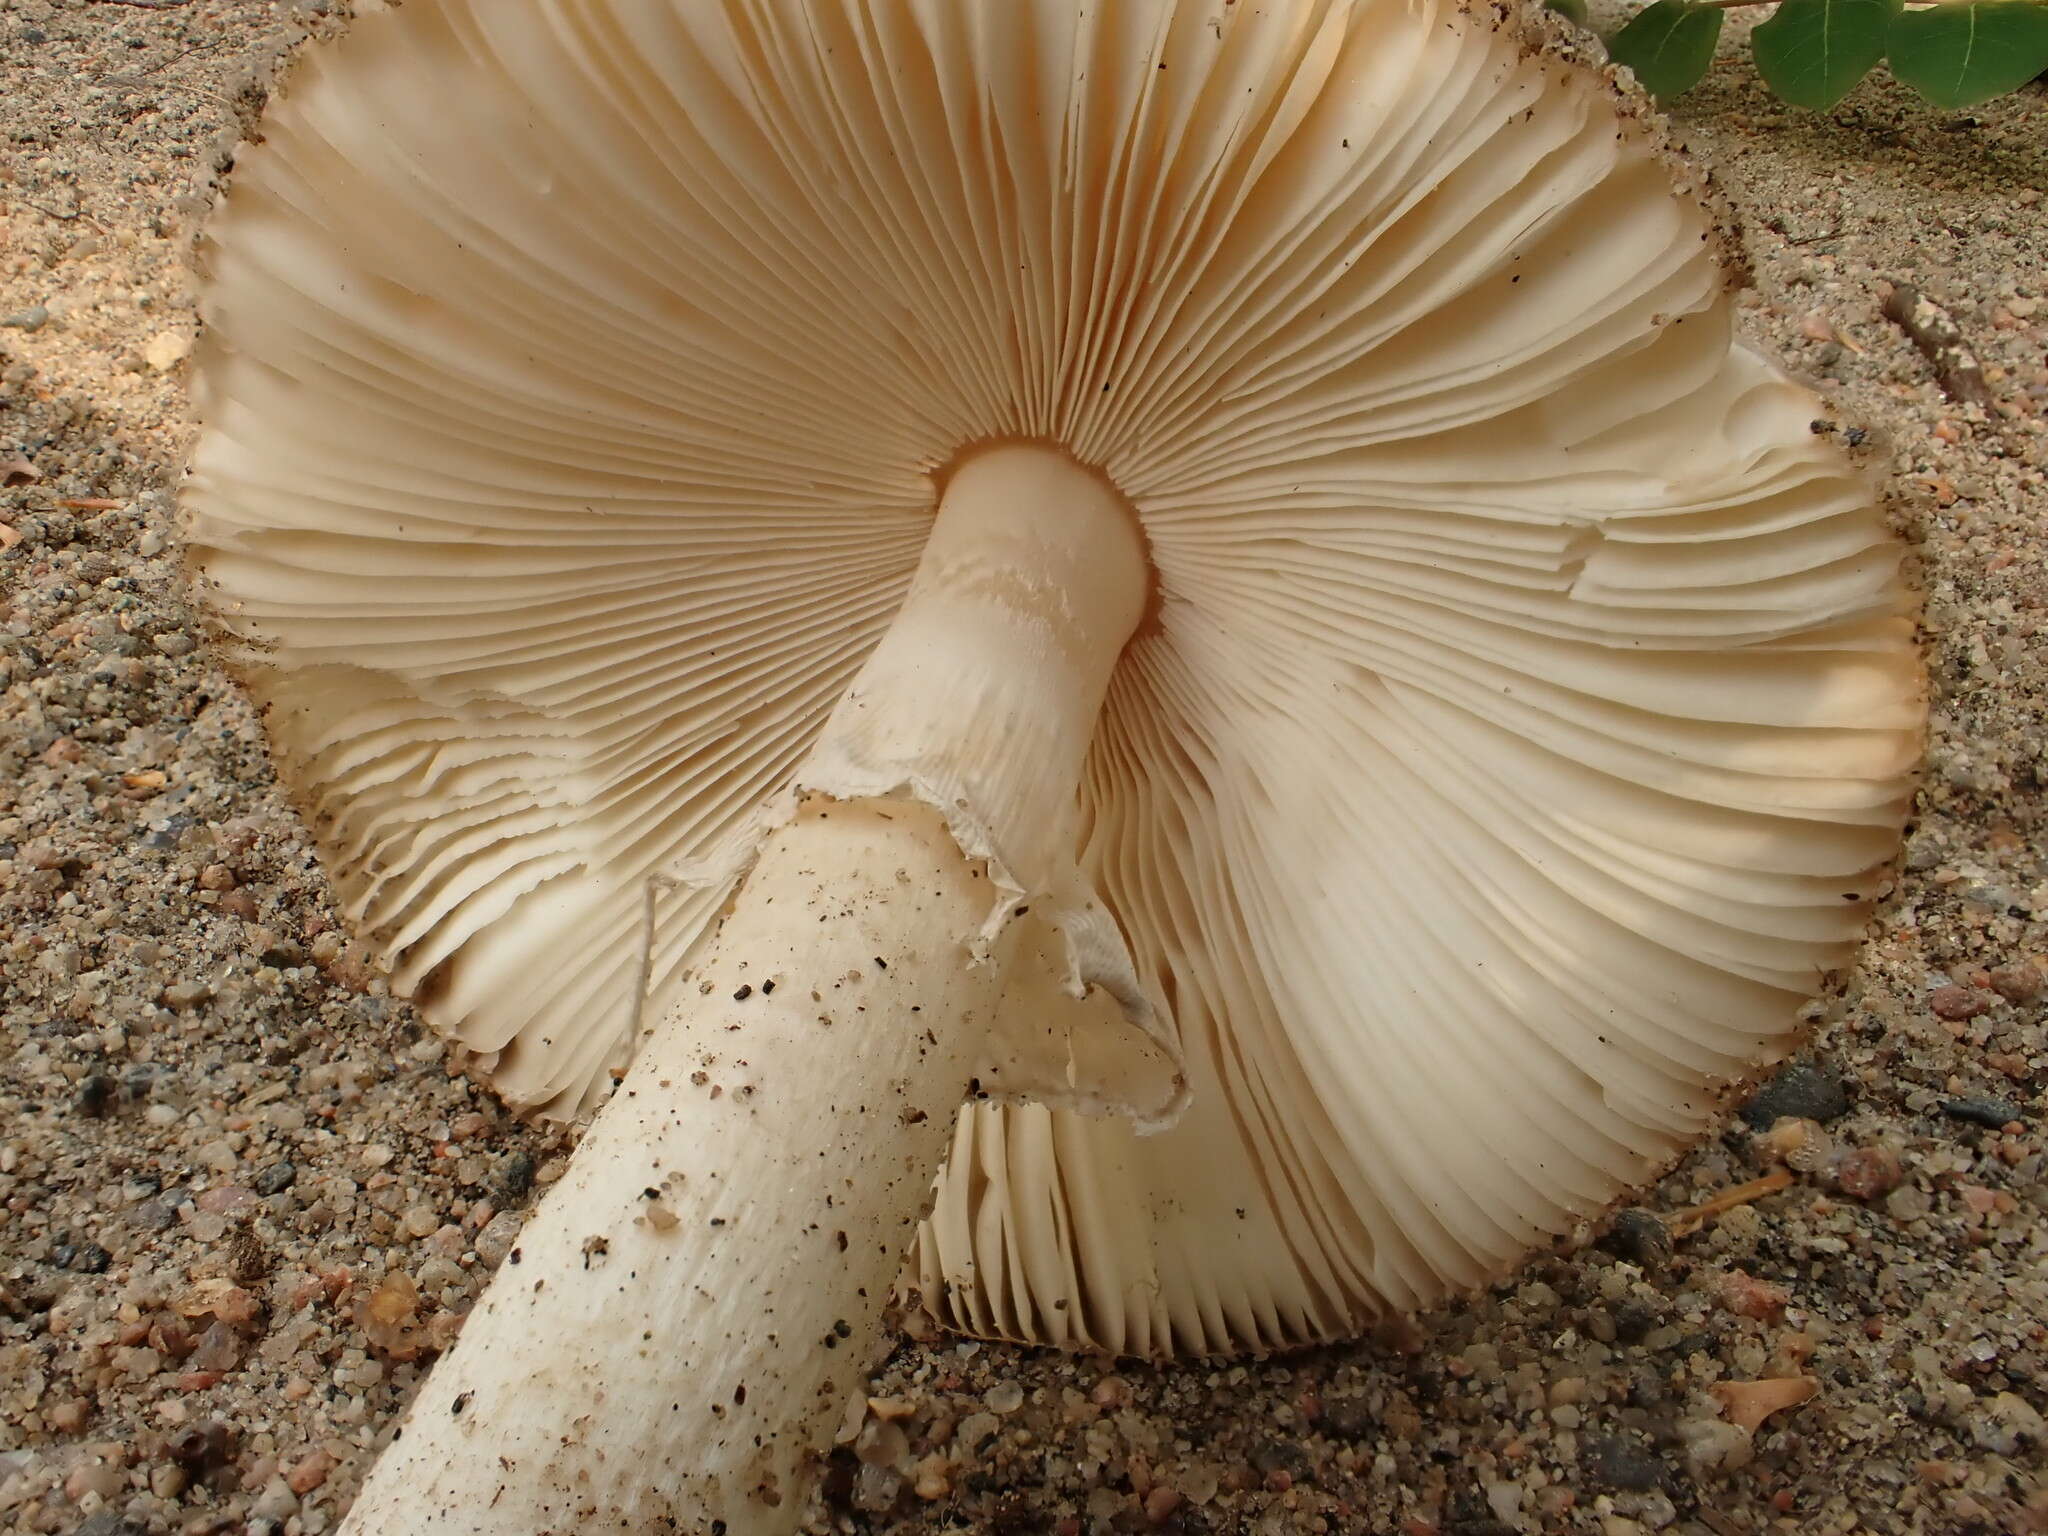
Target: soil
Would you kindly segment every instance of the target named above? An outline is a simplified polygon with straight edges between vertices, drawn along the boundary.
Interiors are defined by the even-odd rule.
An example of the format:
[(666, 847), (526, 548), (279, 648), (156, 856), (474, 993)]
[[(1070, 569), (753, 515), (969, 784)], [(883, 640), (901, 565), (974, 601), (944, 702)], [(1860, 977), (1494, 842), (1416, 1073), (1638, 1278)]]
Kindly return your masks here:
[[(1740, 25), (1673, 122), (1747, 223), (1747, 337), (1834, 402), (1823, 422), (1879, 472), (1924, 593), (1934, 711), (1926, 781), (1897, 886), (1854, 969), (1830, 991), (1799, 1064), (1612, 1224), (1492, 1290), (1347, 1347), (1258, 1362), (1150, 1368), (937, 1338), (905, 1343), (882, 1370), (862, 1436), (835, 1456), (821, 1528), (848, 1531), (1630, 1533), (2048, 1532), (2048, 1024), (2048, 492), (2048, 88), (1946, 114), (1876, 77), (1826, 119), (1774, 104), (1740, 52)], [(268, 61), (303, 33), (345, 25), (328, 0), (0, 0), (0, 883), (0, 1532), (329, 1532), (387, 1428), (565, 1159), (568, 1138), (520, 1126), (465, 1077), (350, 943), (245, 702), (211, 661), (177, 577), (174, 489), (191, 428), (186, 253), (210, 177), (259, 112)], [(1941, 306), (1975, 352), (1992, 405), (1958, 403), (1883, 306), (1891, 285), (1912, 285)], [(1742, 1200), (1674, 1231), (1667, 1217), (1735, 1188)]]

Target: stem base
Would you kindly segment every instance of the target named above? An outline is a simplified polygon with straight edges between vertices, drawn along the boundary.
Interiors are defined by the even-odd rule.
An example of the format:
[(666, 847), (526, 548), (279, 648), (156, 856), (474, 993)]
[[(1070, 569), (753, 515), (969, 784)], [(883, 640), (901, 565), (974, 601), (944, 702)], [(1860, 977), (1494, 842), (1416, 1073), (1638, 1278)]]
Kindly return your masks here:
[(433, 1372), (349, 1514), (344, 1536), (679, 1530), (754, 1536), (794, 1529), (803, 1513), (806, 1458), (825, 1445), (885, 1346), (884, 1304), (926, 1205), (1001, 987), (1001, 965), (970, 966), (966, 949), (992, 899), (986, 876), (960, 853), (935, 813), (911, 802), (812, 802), (767, 844), (715, 939), (526, 1229), (447, 1358)]

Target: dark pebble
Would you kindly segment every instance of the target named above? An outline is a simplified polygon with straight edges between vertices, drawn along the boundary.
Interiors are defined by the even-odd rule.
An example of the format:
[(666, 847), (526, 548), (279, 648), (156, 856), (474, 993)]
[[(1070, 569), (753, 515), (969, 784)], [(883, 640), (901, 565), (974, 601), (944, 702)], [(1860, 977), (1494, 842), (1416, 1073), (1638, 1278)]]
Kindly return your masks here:
[(1662, 1486), (1671, 1474), (1670, 1465), (1646, 1448), (1614, 1436), (1589, 1437), (1581, 1445), (1580, 1464), (1587, 1477), (1601, 1487), (1615, 1491), (1646, 1492)]
[(263, 1168), (256, 1176), (254, 1186), (258, 1193), (267, 1196), (277, 1194), (291, 1187), (297, 1179), (298, 1171), (290, 1161), (277, 1161)]
[(1741, 1111), (1742, 1118), (1754, 1130), (1768, 1130), (1779, 1118), (1794, 1117), (1826, 1123), (1847, 1113), (1849, 1102), (1842, 1077), (1831, 1069), (1800, 1063), (1784, 1068), (1764, 1084)]
[(1516, 1536), (1514, 1528), (1493, 1515), (1490, 1506), (1482, 1494), (1476, 1491), (1463, 1491), (1452, 1495), (1445, 1513), (1442, 1528), (1446, 1536)]
[(828, 1456), (819, 1483), (819, 1494), (828, 1508), (840, 1511), (851, 1511), (855, 1483), (860, 1464), (852, 1452), (844, 1447), (838, 1447)]
[(536, 1169), (535, 1162), (529, 1154), (522, 1151), (512, 1153), (506, 1160), (499, 1174), (498, 1185), (504, 1199), (508, 1201), (522, 1200), (532, 1190)]
[(1646, 1367), (1633, 1372), (1630, 1377), (1625, 1401), (1632, 1408), (1655, 1411), (1671, 1402), (1672, 1391), (1665, 1373), (1658, 1369)]
[(119, 1088), (118, 1080), (104, 1073), (94, 1073), (81, 1082), (77, 1091), (75, 1102), (80, 1112), (92, 1118), (104, 1117), (114, 1104)]
[(233, 1448), (233, 1436), (227, 1426), (218, 1421), (207, 1421), (184, 1429), (166, 1442), (165, 1449), (170, 1458), (191, 1473), (199, 1474), (226, 1463)]
[(182, 837), (196, 822), (192, 816), (180, 813), (167, 818), (162, 824), (147, 831), (141, 839), (145, 847), (158, 850), (169, 850), (177, 847)]
[(1657, 1309), (1645, 1303), (1631, 1301), (1618, 1304), (1610, 1313), (1617, 1342), (1630, 1345), (1638, 1343), (1661, 1322), (1661, 1315)]
[(96, 1243), (59, 1245), (53, 1252), (53, 1262), (59, 1267), (79, 1273), (103, 1274), (111, 1267), (112, 1257), (107, 1249)]
[(136, 1206), (134, 1213), (134, 1220), (147, 1231), (165, 1231), (176, 1225), (178, 1220), (175, 1210), (161, 1201), (153, 1199)]
[(1672, 1242), (1667, 1226), (1654, 1213), (1638, 1208), (1627, 1208), (1616, 1214), (1601, 1241), (1601, 1246), (1618, 1257), (1647, 1269), (1660, 1266), (1672, 1255)]
[(1374, 1440), (1382, 1425), (1364, 1401), (1355, 1399), (1326, 1400), (1317, 1427), (1330, 1438), (1349, 1443), (1358, 1443)]
[[(998, 1499), (988, 1517), (988, 1528), (992, 1536), (1041, 1536), (1053, 1528), (1053, 1524), (1023, 1495), (1009, 1492)], [(849, 1490), (852, 1476), (848, 1473)]]
[(72, 1529), (71, 1536), (148, 1536), (147, 1528), (123, 1517), (112, 1511), (101, 1511), (90, 1516)]
[(1262, 1475), (1269, 1476), (1277, 1472), (1285, 1472), (1298, 1483), (1312, 1476), (1313, 1464), (1301, 1446), (1291, 1441), (1273, 1440), (1262, 1443), (1254, 1448), (1250, 1456), (1251, 1465)]
[(1979, 1097), (1947, 1099), (1940, 1107), (1943, 1114), (1951, 1118), (1993, 1129), (2001, 1128), (2008, 1123), (2021, 1120), (2023, 1116), (2019, 1106), (2003, 1100)]

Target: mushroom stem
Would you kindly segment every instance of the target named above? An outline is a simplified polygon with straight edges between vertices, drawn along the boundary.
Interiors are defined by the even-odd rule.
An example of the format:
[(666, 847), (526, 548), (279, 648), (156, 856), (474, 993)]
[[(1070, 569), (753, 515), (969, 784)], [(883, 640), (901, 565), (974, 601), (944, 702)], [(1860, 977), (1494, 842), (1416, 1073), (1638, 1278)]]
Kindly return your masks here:
[(1002, 986), (1002, 964), (969, 965), (966, 947), (994, 898), (985, 874), (961, 854), (936, 813), (910, 801), (813, 802), (770, 840), (679, 1000), (641, 1045), (636, 1063), (534, 1215), (450, 1354), (422, 1388), (343, 1526), (350, 1535), (672, 1530), (749, 1536), (795, 1529), (810, 1485), (805, 1463), (824, 1448), (887, 1343), (884, 1305), (928, 1198)]
[(1110, 674), (1147, 601), (1144, 544), (1128, 511), (1106, 483), (1054, 450), (1006, 445), (974, 456), (953, 473), (906, 603), (796, 777), (813, 795), (762, 850), (725, 920), (513, 1252), (371, 1474), (344, 1528), (346, 1536), (673, 1530), (757, 1536), (794, 1529), (805, 1503), (807, 1462), (824, 1447), (885, 1345), (884, 1302), (925, 1210), (956, 1119), (994, 1034), (1008, 948), (973, 962), (999, 898), (990, 864), (1015, 883), (1071, 858), (1077, 782)]
[(1152, 576), (1137, 517), (1110, 483), (1054, 447), (1010, 442), (978, 451), (954, 467), (905, 603), (825, 725), (797, 781), (845, 798), (908, 787), (948, 811), (949, 824), (1027, 886), (1073, 857), (1078, 784), (1112, 671), (1150, 601)]

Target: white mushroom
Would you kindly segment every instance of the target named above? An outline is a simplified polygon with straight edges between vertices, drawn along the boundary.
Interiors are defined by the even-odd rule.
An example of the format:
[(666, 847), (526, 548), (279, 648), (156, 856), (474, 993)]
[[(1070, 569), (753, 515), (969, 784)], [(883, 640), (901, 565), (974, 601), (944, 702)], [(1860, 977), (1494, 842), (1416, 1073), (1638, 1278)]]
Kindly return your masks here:
[(1799, 1006), (1858, 936), (1904, 811), (1923, 709), (1896, 559), (1867, 489), (1809, 425), (1817, 404), (1736, 343), (1710, 215), (1683, 193), (1630, 105), (1499, 18), (1431, 0), (413, 0), (302, 60), (237, 169), (206, 242), (201, 436), (189, 490), (195, 565), (351, 919), (427, 1017), (478, 1053), (508, 1099), (562, 1116), (609, 1101), (364, 1488), (350, 1531), (789, 1530), (803, 1508), (806, 1467), (884, 1343), (884, 1295), (907, 1251), (927, 1303), (963, 1329), (1158, 1356), (1324, 1340), (1486, 1279), (1647, 1176), (1711, 1121), (1720, 1091), (1784, 1048)]

